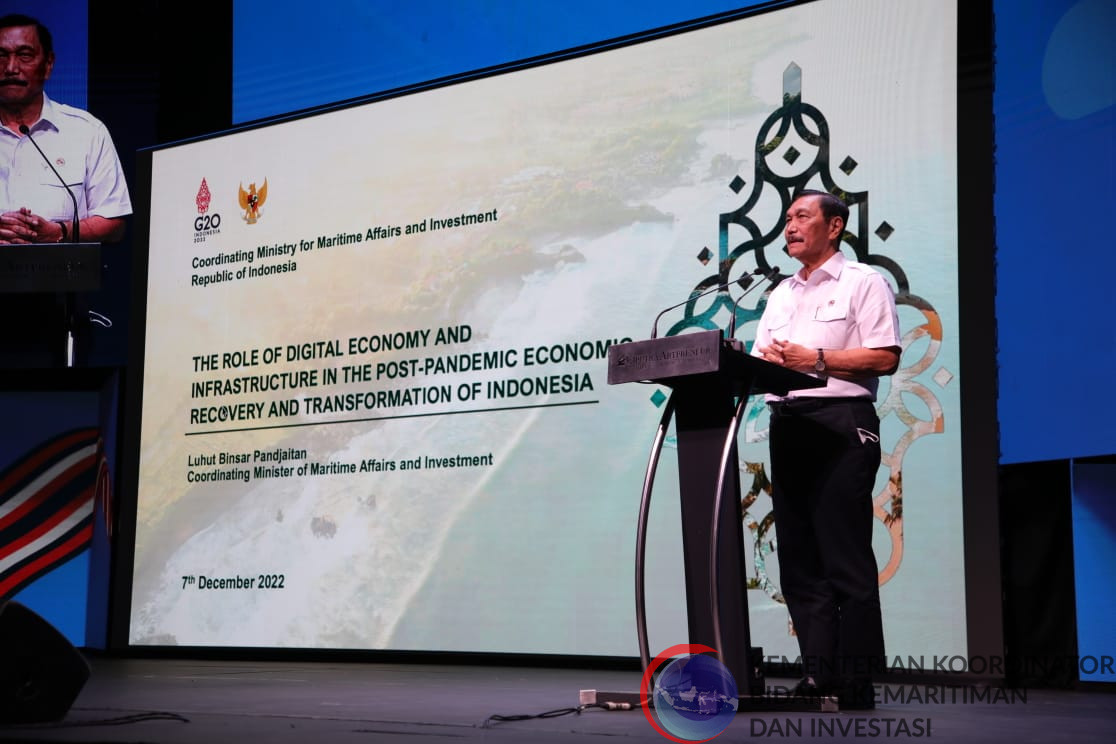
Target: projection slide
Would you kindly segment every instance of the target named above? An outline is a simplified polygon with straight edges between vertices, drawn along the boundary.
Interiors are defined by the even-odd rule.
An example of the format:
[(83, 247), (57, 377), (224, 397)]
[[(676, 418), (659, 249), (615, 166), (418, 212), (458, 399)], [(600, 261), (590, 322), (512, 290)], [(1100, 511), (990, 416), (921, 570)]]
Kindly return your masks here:
[[(151, 151), (152, 183), (138, 504), (130, 640), (135, 645), (377, 649), (637, 656), (633, 586), (636, 519), (644, 470), (666, 390), (650, 385), (606, 385), (606, 348), (648, 336), (658, 311), (724, 279), (774, 265), (794, 272), (780, 236), (784, 203), (792, 189), (806, 185), (841, 189), (854, 204), (846, 248), (884, 271), (898, 292), (906, 335), (902, 369), (880, 389), (887, 449), (878, 487), (878, 542), (890, 654), (965, 654), (958, 394), (954, 11), (939, 1), (844, 0), (807, 4), (577, 58)], [(779, 589), (766, 478), (766, 412), (755, 400), (740, 439), (753, 610), (753, 642), (770, 654), (797, 655)], [(676, 469), (668, 449), (658, 472), (649, 529), (647, 594), (652, 652), (686, 640)], [(727, 326), (734, 287), (665, 315), (660, 334)], [(741, 304), (739, 336), (748, 339), (764, 297), (759, 289)]]

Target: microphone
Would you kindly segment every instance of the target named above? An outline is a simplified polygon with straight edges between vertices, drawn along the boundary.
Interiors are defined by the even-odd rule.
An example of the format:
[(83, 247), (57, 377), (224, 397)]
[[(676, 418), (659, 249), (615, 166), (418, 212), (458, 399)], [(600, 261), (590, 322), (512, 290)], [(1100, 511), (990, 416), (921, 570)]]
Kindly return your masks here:
[[(728, 339), (733, 339), (736, 331), (736, 326), (737, 310), (742, 299), (753, 290), (749, 289), (742, 294), (736, 301), (733, 306), (727, 334)], [(772, 281), (778, 276), (780, 269), (776, 266), (766, 273), (760, 269), (756, 269), (753, 273), (764, 276), (761, 281)]]
[[(29, 127), (22, 123), (18, 129), (30, 141), (64, 188), (71, 199), (74, 210), (72, 243), (80, 243), (79, 213), (77, 201), (73, 192), (31, 135)], [(75, 302), (72, 292), (67, 292), (64, 303), (64, 311), (66, 327), (66, 338), (65, 359), (67, 367), (73, 367), (75, 358), (74, 352), (75, 332), (74, 306)], [(64, 230), (63, 238), (66, 238)]]
[(720, 284), (697, 295), (693, 295), (682, 302), (673, 305), (666, 308), (659, 313), (654, 320), (650, 338), (653, 339), (657, 337), (657, 321), (667, 312), (677, 308), (699, 298), (717, 291), (722, 291), (726, 290), (733, 284), (739, 284), (740, 288), (745, 288), (749, 286), (753, 280), (750, 275), (744, 275), (734, 282), (727, 282)]
[(62, 185), (71, 199), (74, 208), (73, 231), (72, 242), (76, 243), (80, 242), (79, 231), (79, 216), (78, 207), (75, 195), (69, 186), (58, 172), (42, 150), (31, 136), (29, 127), (25, 124), (21, 124), (18, 130), (30, 140), (35, 148)]

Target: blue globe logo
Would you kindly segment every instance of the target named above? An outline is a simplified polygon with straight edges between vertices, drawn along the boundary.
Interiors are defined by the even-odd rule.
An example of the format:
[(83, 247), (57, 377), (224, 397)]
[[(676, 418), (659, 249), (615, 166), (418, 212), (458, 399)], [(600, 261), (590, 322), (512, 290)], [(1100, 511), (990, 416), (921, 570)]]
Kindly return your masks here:
[(690, 741), (704, 741), (719, 735), (734, 719), (738, 706), (738, 690), (732, 674), (716, 657), (701, 654), (692, 654), (672, 660), (661, 672), (655, 682), (652, 696), (655, 715), (665, 731), (678, 738)]

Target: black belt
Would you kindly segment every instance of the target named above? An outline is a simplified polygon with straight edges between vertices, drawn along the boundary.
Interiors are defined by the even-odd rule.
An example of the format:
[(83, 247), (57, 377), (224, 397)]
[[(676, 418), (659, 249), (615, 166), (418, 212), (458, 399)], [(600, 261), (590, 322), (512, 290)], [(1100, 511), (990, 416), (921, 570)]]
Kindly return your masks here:
[(786, 413), (798, 413), (816, 410), (833, 405), (861, 403), (873, 404), (872, 399), (865, 397), (813, 397), (799, 397), (767, 402), (773, 412)]

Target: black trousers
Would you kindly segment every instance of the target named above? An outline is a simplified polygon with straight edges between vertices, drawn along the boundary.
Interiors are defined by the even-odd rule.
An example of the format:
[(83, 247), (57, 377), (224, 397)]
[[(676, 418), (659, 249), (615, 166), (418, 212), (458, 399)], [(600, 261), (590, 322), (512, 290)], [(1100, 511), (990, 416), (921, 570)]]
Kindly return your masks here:
[(878, 581), (878, 569), (872, 546), (874, 481), (881, 461), (878, 417), (873, 403), (867, 400), (805, 398), (771, 404), (770, 436), (771, 476), (781, 588), (797, 635), (805, 673), (822, 686), (861, 685), (871, 680), (872, 672), (880, 668), (885, 658)]

